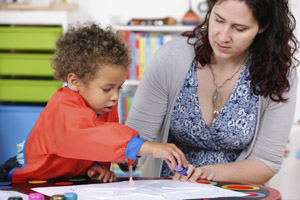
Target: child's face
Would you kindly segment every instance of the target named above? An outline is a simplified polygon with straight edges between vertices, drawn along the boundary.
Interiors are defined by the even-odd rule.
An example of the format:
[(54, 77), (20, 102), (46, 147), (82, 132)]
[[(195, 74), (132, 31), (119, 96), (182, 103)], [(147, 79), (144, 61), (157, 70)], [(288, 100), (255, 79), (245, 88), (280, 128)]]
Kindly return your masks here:
[(98, 70), (94, 79), (86, 84), (81, 84), (78, 88), (79, 93), (83, 98), (89, 107), (94, 110), (98, 114), (103, 114), (112, 111), (112, 107), (116, 106), (118, 100), (121, 87), (124, 82), (126, 77), (127, 71), (128, 70), (120, 66), (114, 67), (105, 66)]

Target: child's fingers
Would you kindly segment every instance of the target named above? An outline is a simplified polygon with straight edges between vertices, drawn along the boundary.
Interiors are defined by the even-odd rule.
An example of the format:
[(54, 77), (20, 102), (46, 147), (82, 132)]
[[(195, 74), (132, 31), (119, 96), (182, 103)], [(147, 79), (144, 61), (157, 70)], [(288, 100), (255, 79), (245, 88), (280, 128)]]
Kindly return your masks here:
[(186, 158), (184, 154), (181, 150), (177, 148), (177, 151), (174, 151), (173, 154), (176, 159), (177, 164), (176, 162), (178, 168), (181, 168), (182, 166), (186, 168), (188, 165), (187, 159)]
[[(164, 159), (171, 171), (173, 171), (176, 168), (173, 166), (173, 163), (176, 161), (173, 161), (173, 163), (172, 163), (172, 161), (170, 161), (169, 159)], [(175, 163), (175, 166), (176, 166), (176, 163)], [(175, 159), (174, 159), (175, 160)]]
[(109, 179), (111, 175), (111, 173), (112, 172), (108, 171), (104, 174), (103, 178), (103, 182), (106, 183)]
[(88, 170), (88, 176), (91, 178), (97, 178), (100, 174), (97, 169), (98, 168), (92, 168)]
[(113, 182), (116, 178), (116, 174), (115, 173), (111, 171), (111, 173), (110, 177), (109, 182)]
[(88, 177), (93, 177), (95, 173), (96, 172), (92, 169), (89, 169), (88, 172)]
[(173, 154), (169, 156), (168, 160), (170, 163), (171, 168), (169, 169), (174, 170), (175, 170), (177, 163), (177, 159), (176, 158)]

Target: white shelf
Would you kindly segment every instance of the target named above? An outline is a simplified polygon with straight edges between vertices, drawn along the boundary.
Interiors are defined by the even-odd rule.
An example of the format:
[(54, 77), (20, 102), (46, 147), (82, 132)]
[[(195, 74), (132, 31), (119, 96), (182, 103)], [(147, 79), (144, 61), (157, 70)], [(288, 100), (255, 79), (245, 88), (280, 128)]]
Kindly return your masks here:
[(117, 25), (113, 27), (118, 30), (138, 31), (158, 32), (177, 32), (175, 33), (181, 32), (193, 30), (194, 26), (175, 25), (169, 25), (155, 26), (147, 25), (149, 26), (143, 25), (127, 26)]
[(129, 86), (133, 86), (137, 87), (139, 83), (139, 80), (126, 80), (124, 84), (122, 85), (125, 87)]
[(58, 25), (63, 27), (63, 31), (67, 31), (68, 24), (78, 22), (76, 21), (81, 22), (84, 20), (88, 19), (88, 17), (85, 13), (77, 11), (43, 11), (37, 10), (23, 11), (17, 10), (19, 11), (12, 10), (14, 11), (0, 11), (0, 24), (11, 25)]

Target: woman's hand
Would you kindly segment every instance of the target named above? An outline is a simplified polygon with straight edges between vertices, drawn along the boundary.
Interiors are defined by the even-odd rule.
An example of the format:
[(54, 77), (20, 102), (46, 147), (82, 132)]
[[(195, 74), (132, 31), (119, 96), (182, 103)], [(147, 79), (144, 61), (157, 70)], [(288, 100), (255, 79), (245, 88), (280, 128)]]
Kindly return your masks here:
[(187, 172), (188, 176), (181, 175), (177, 173), (174, 175), (172, 179), (175, 180), (183, 181), (194, 182), (200, 179), (202, 179), (209, 180), (209, 181), (213, 180), (215, 175), (214, 174), (209, 168), (201, 167), (195, 168), (193, 165), (189, 164), (188, 166), (188, 170)]
[(102, 180), (105, 184), (107, 181), (111, 182), (115, 180), (116, 178), (116, 176), (114, 172), (109, 170), (105, 167), (104, 166), (100, 166), (96, 165), (98, 166), (92, 166), (92, 167), (88, 169), (87, 173), (88, 177), (92, 178), (93, 179)]

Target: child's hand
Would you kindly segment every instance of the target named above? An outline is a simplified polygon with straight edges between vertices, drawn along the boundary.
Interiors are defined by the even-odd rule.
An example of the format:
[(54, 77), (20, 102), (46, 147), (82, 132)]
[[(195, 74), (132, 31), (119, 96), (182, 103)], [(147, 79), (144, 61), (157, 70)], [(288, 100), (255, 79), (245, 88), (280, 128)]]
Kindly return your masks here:
[(102, 166), (92, 166), (92, 167), (88, 169), (87, 175), (91, 178), (99, 180), (102, 180), (105, 184), (107, 181), (111, 182), (115, 180), (116, 178), (116, 176), (114, 172), (107, 169), (106, 167)]
[(183, 153), (176, 145), (168, 143), (155, 143), (147, 141), (141, 146), (141, 147), (138, 153), (138, 155), (151, 155), (156, 158), (159, 158), (165, 160), (171, 170), (172, 170), (176, 169), (175, 168), (177, 164), (179, 168), (182, 166), (186, 167), (188, 166), (187, 161)]

